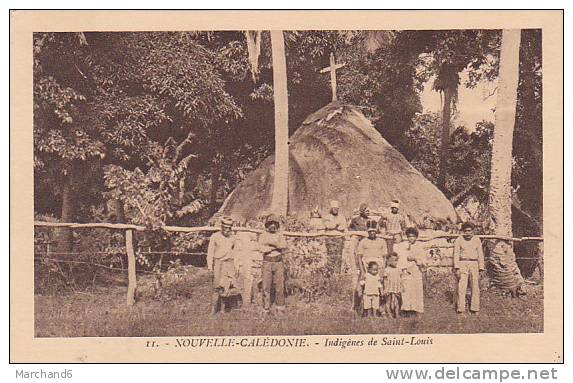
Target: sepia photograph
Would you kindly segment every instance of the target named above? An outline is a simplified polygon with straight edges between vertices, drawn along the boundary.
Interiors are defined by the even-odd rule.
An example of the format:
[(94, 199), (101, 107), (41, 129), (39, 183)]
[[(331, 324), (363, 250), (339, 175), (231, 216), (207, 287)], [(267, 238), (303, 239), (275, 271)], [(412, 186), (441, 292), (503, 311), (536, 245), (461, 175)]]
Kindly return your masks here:
[[(33, 338), (135, 338), (176, 337), (175, 344), (198, 342), (198, 337), (263, 347), (263, 336), (289, 343), (317, 335), (322, 347), (348, 348), (364, 345), (351, 337), (375, 333), (383, 346), (433, 345), (432, 334), (543, 334), (546, 328), (545, 249), (544, 220), (544, 144), (548, 128), (544, 126), (545, 32), (542, 28), (311, 28), (192, 28), (171, 30), (167, 28), (134, 30), (32, 30), (29, 49), (33, 62), (30, 68), (33, 153), (33, 328)], [(556, 241), (563, 228), (553, 227), (552, 241)], [(561, 263), (562, 252), (546, 255)], [(558, 138), (563, 127), (551, 126)]]

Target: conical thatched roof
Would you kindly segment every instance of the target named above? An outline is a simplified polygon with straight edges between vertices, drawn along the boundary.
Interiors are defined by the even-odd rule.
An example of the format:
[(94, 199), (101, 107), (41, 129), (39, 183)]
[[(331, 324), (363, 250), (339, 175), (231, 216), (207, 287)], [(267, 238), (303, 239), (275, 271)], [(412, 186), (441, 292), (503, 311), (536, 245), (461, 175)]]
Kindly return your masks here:
[[(401, 200), (401, 210), (408, 215), (413, 222), (420, 223), (425, 216), (440, 220), (457, 221), (457, 215), (452, 205), (442, 193), (418, 171), (374, 129), (366, 117), (355, 107), (335, 102), (326, 106), (308, 117), (290, 139), (289, 214), (303, 219), (308, 218), (313, 207), (319, 205), (326, 211), (329, 200), (334, 199), (340, 202), (342, 211), (348, 218), (361, 202), (366, 202), (372, 209), (387, 208), (393, 198)], [(270, 208), (274, 168), (274, 156), (270, 156), (254, 171), (247, 176), (228, 197), (218, 213), (244, 219), (256, 219)]]

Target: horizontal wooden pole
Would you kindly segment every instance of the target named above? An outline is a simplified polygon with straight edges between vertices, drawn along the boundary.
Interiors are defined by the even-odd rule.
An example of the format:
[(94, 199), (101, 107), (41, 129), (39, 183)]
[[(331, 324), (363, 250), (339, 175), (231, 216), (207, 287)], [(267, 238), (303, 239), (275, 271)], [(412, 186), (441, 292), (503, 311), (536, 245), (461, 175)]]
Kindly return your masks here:
[[(34, 225), (40, 227), (58, 227), (81, 228), (102, 228), (122, 230), (132, 230), (143, 231), (149, 229), (144, 226), (128, 224), (106, 223), (69, 223), (49, 222), (35, 221)], [(357, 236), (366, 237), (368, 232), (362, 231), (348, 231), (344, 232), (330, 231), (309, 232), (291, 231), (285, 231), (281, 233), (288, 237), (307, 237), (311, 238), (324, 237), (346, 237)], [(160, 229), (170, 232), (180, 232), (184, 233), (203, 232), (212, 232), (219, 231), (220, 227), (208, 226), (189, 227), (173, 226), (164, 226)], [(543, 241), (543, 237), (531, 237), (515, 238), (503, 236), (489, 235), (476, 235), (482, 239), (502, 240), (514, 242), (529, 241)], [(456, 238), (461, 234), (451, 234), (445, 233), (429, 237), (421, 237), (417, 239), (420, 241), (429, 241), (442, 238)], [(242, 227), (233, 227), (235, 231), (258, 233), (262, 233), (264, 230)], [(378, 235), (378, 238), (387, 239), (392, 239), (392, 236), (382, 235)]]
[(148, 229), (144, 226), (135, 225), (129, 224), (105, 223), (67, 223), (51, 222), (47, 222), (35, 221), (33, 226), (44, 227), (58, 227), (81, 228), (102, 228), (122, 230), (135, 230), (142, 231)]

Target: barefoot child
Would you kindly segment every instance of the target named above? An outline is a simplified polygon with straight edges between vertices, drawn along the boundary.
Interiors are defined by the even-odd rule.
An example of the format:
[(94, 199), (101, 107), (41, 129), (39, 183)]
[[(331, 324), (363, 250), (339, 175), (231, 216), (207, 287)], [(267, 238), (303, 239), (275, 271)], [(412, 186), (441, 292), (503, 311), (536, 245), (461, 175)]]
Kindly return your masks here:
[(364, 278), (360, 283), (362, 290), (363, 316), (374, 316), (372, 315), (380, 316), (380, 300), (382, 285), (380, 281), (379, 270), (378, 264), (373, 261), (369, 261), (367, 271)]
[(470, 222), (464, 222), (461, 227), (462, 233), (454, 242), (453, 263), (454, 271), (458, 280), (457, 293), (457, 313), (463, 313), (466, 309), (466, 293), (469, 281), (471, 286), (471, 293), (470, 312), (477, 313), (480, 307), (479, 273), (485, 270), (484, 257), (481, 240), (474, 235), (474, 225)]
[(400, 308), (401, 292), (402, 288), (401, 283), (401, 270), (398, 266), (398, 256), (396, 252), (392, 252), (388, 254), (386, 267), (383, 274), (384, 297), (385, 301), (385, 310), (388, 315), (394, 318), (398, 317), (400, 313)]

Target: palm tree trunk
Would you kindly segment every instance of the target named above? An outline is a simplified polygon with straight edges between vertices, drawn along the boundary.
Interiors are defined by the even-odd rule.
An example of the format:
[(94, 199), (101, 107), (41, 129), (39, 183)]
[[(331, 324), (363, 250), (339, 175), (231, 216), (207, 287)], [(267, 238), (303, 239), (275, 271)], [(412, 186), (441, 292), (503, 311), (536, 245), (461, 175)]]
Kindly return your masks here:
[(489, 209), (492, 227), (496, 235), (512, 236), (511, 203), (512, 205), (511, 184), (512, 158), (513, 135), (516, 111), (517, 90), (519, 75), (519, 50), (521, 30), (503, 30), (501, 48), (500, 65), (498, 83), (498, 94), (495, 115), (495, 127), (492, 148), (491, 173), (489, 197)]
[(449, 157), (450, 139), (451, 115), (451, 107), (454, 90), (450, 87), (446, 87), (444, 90), (444, 103), (442, 113), (442, 121), (441, 144), (440, 153), (439, 170), (437, 182), (437, 186), (442, 192), (446, 192), (447, 161)]
[(272, 56), (273, 68), (273, 86), (275, 118), (275, 159), (273, 191), (271, 205), (271, 211), (276, 214), (286, 216), (288, 207), (288, 177), (289, 169), (288, 130), (288, 104), (286, 60), (283, 32), (274, 30), (269, 33), (271, 33)]
[[(495, 124), (492, 148), (491, 173), (489, 196), (489, 210), (492, 229), (496, 235), (512, 237), (512, 205), (511, 182), (513, 136), (516, 112), (517, 90), (519, 76), (519, 51), (521, 30), (503, 30), (502, 36), (498, 85), (498, 94), (495, 115)], [(523, 283), (523, 279), (515, 259), (513, 244), (503, 241), (487, 243), (490, 250), (489, 263), (492, 274), (492, 280), (500, 289), (510, 291), (513, 296), (518, 296)]]

